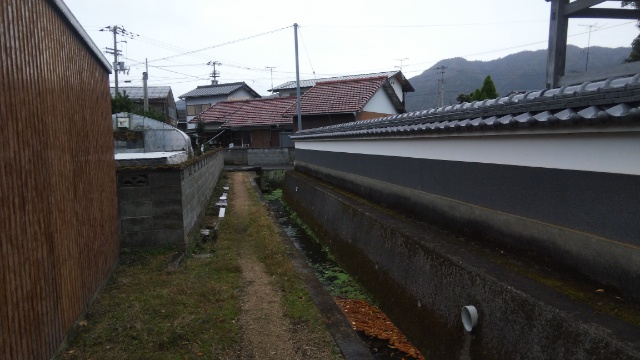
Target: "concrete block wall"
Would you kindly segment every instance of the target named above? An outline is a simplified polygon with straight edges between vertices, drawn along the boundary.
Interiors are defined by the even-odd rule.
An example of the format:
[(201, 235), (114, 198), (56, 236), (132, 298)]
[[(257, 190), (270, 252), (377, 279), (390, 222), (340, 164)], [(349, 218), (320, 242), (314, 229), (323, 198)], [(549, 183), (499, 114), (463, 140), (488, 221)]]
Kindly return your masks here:
[(295, 157), (295, 148), (230, 148), (224, 150), (224, 158), (225, 164), (236, 165), (260, 166), (269, 165), (293, 164)]
[(213, 190), (223, 168), (223, 155), (219, 152), (185, 167), (179, 166), (122, 168), (118, 168), (118, 206), (121, 242), (122, 246), (175, 245), (182, 246), (201, 212), (204, 208)]
[[(345, 194), (316, 179), (295, 171), (287, 173), (283, 190), (284, 200), (332, 251), (336, 258), (376, 299), (384, 310), (427, 358), (444, 359), (640, 359), (640, 329), (619, 319), (599, 312), (492, 260), (476, 247), (432, 227), (410, 220), (388, 210), (363, 200), (354, 194)], [(464, 330), (460, 316), (461, 307), (472, 304), (479, 310), (479, 323), (471, 335)]]

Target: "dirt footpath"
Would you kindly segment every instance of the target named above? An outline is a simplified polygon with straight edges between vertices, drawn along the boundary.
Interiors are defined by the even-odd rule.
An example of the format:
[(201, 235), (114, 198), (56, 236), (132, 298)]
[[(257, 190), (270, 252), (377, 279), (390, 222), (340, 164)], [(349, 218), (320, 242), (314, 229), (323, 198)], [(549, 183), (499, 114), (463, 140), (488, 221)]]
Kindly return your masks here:
[[(242, 300), (242, 313), (240, 321), (244, 334), (244, 345), (247, 353), (251, 353), (255, 359), (326, 359), (335, 358), (330, 349), (314, 346), (306, 336), (306, 331), (298, 326), (294, 327), (285, 315), (285, 310), (280, 292), (274, 285), (271, 278), (257, 257), (251, 239), (245, 237), (240, 246), (240, 264), (245, 285)], [(243, 221), (251, 221), (248, 211), (251, 205), (249, 189), (250, 174), (241, 172), (230, 173), (230, 200), (229, 205), (232, 218), (227, 220), (237, 222), (240, 227)]]

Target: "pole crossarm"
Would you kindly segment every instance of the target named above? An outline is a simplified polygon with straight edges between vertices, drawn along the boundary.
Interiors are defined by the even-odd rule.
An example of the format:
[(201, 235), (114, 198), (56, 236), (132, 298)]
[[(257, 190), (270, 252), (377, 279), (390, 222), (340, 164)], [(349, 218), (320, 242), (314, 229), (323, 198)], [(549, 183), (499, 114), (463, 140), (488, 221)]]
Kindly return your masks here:
[(594, 8), (587, 8), (572, 13), (567, 17), (574, 18), (606, 18), (610, 19), (633, 20), (640, 20), (640, 13), (638, 10), (628, 9), (616, 9)]
[(591, 7), (607, 1), (605, 0), (576, 0), (566, 5), (562, 15), (568, 16), (579, 11), (590, 8)]

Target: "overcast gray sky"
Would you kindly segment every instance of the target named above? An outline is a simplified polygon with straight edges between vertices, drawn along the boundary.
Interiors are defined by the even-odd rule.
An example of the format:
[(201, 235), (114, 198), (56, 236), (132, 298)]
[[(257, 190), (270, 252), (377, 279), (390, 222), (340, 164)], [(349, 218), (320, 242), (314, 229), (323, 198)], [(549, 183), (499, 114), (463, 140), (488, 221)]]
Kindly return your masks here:
[[(550, 4), (543, 0), (468, 0), (446, 1), (422, 0), (332, 0), (316, 1), (292, 0), (271, 1), (151, 0), (64, 0), (67, 5), (100, 49), (113, 46), (113, 33), (98, 30), (110, 25), (120, 25), (130, 32), (139, 35), (132, 38), (120, 37), (124, 60), (130, 68), (129, 75), (120, 75), (120, 85), (141, 86), (145, 58), (149, 59), (149, 85), (171, 85), (176, 98), (199, 85), (209, 84), (212, 68), (205, 64), (211, 60), (219, 61), (220, 83), (244, 81), (263, 96), (271, 86), (271, 72), (265, 67), (273, 67), (273, 85), (295, 79), (293, 23), (299, 23), (299, 60), (302, 79), (393, 70), (402, 63), (402, 71), (410, 78), (430, 68), (439, 60), (455, 57), (463, 57), (469, 60), (491, 60), (521, 51), (547, 48)], [(590, 46), (614, 47), (628, 46), (638, 33), (633, 21), (601, 19), (578, 19), (570, 21), (568, 43), (585, 48), (589, 42), (588, 25), (596, 25), (591, 33)], [(180, 54), (204, 48), (210, 49), (185, 55)], [(619, 2), (611, 2), (604, 6), (619, 6)], [(110, 62), (113, 55), (106, 55)]]

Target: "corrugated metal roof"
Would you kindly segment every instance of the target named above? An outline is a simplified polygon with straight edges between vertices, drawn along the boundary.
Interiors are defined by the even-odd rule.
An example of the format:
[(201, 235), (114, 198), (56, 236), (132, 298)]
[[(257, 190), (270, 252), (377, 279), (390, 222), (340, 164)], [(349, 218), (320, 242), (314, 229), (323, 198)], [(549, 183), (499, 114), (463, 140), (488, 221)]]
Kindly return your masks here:
[(296, 102), (296, 97), (274, 97), (276, 98), (254, 99), (250, 100), (218, 102), (193, 119), (192, 122), (215, 123), (223, 123), (222, 128), (231, 128), (257, 126), (293, 124), (291, 118), (287, 118), (283, 117), (284, 111)]
[[(393, 77), (397, 75), (401, 75), (406, 84), (403, 84), (403, 90), (411, 92), (411, 91), (415, 91), (398, 69), (394, 71), (391, 71), (375, 73), (366, 74), (350, 75), (335, 77), (316, 79), (309, 79), (300, 81), (300, 87), (303, 88), (313, 87), (318, 83), (331, 81), (350, 80), (356, 79), (375, 78), (383, 76), (389, 78)], [(290, 81), (274, 87), (271, 91), (278, 91), (288, 89), (296, 89), (296, 81)]]
[(290, 137), (296, 140), (398, 136), (410, 136), (431, 133), (493, 130), (536, 127), (537, 126), (566, 126), (613, 123), (640, 119), (640, 73), (632, 77), (619, 78), (552, 89), (528, 92), (490, 100), (478, 101), (367, 120), (305, 130), (296, 133)]
[(257, 97), (260, 97), (259, 94), (249, 87), (246, 83), (242, 82), (233, 83), (221, 84), (199, 86), (195, 89), (188, 92), (178, 97), (180, 98), (193, 97), (214, 96), (225, 95), (229, 95), (238, 90), (244, 87), (248, 91), (252, 93)]
[[(361, 111), (366, 104), (381, 87), (388, 81), (386, 76), (380, 76), (382, 77), (357, 79), (345, 79), (337, 81), (328, 81), (319, 83), (306, 92), (301, 98), (301, 113), (304, 115), (350, 113)], [(297, 106), (294, 104), (284, 113), (290, 116), (297, 113)]]
[[(171, 86), (148, 86), (147, 90), (149, 99), (163, 99), (168, 97), (171, 92)], [(126, 86), (124, 87), (118, 87), (119, 92), (124, 93), (131, 99), (144, 99), (144, 91), (143, 87), (136, 87)], [(115, 88), (111, 86), (110, 90), (112, 98), (115, 95)]]

